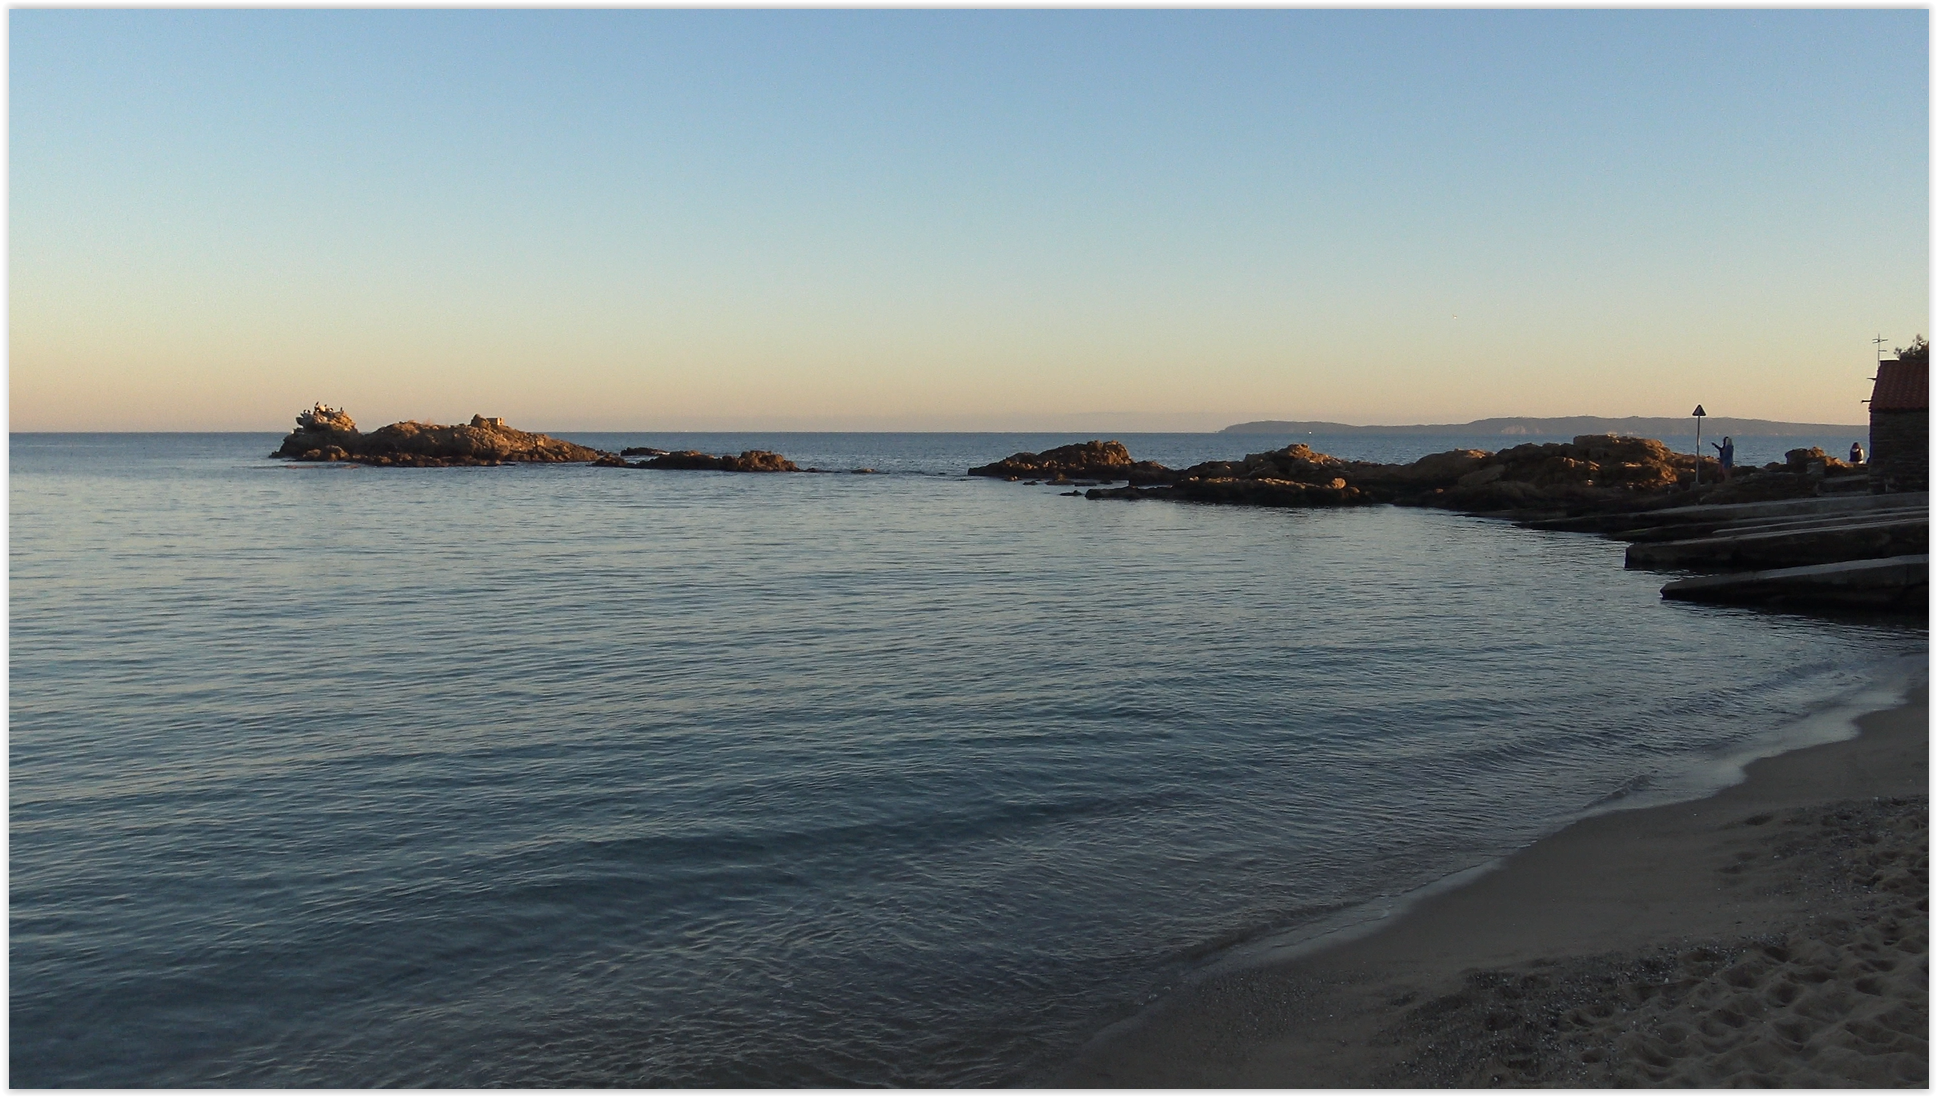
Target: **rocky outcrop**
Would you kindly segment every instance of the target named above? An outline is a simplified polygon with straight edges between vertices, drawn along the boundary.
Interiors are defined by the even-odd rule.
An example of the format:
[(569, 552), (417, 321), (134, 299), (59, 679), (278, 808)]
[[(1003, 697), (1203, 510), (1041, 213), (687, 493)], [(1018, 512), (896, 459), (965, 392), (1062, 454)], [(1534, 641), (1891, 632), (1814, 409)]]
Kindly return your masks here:
[(1477, 450), (1456, 450), (1430, 455), (1405, 465), (1342, 460), (1297, 444), (1231, 461), (1205, 462), (1180, 471), (1148, 476), (1143, 483), (1157, 486), (1091, 491), (1092, 498), (1165, 498), (1280, 506), (1332, 506), (1387, 502), (1483, 512), (1576, 512), (1666, 504), (1682, 483), (1693, 480), (1695, 458), (1674, 453), (1657, 440), (1609, 436), (1582, 436), (1569, 443), (1528, 444), (1493, 453)]
[(1135, 462), (1122, 442), (1092, 440), (1058, 447), (1041, 453), (1019, 452), (1000, 461), (968, 470), (968, 475), (1020, 480), (1025, 479), (1059, 480), (1078, 479), (1106, 480), (1129, 479), (1134, 471), (1148, 477), (1161, 477), (1171, 472), (1157, 462)]
[(1818, 476), (1847, 474), (1859, 471), (1859, 467), (1850, 464), (1828, 453), (1819, 447), (1790, 449), (1786, 452), (1784, 463), (1771, 463), (1764, 467), (1770, 471), (1785, 470), (1793, 473)]
[(721, 470), (731, 472), (797, 472), (801, 471), (795, 463), (781, 455), (770, 451), (749, 450), (744, 451), (736, 457), (722, 457)]
[(1299, 483), (1329, 483), (1352, 463), (1318, 453), (1301, 443), (1288, 446), (1280, 450), (1249, 454), (1240, 461), (1210, 461), (1189, 467), (1176, 475), (1174, 482), (1193, 480), (1278, 480)]
[(361, 443), (361, 435), (352, 419), (344, 410), (319, 403), (296, 415), (296, 430), (285, 436), (278, 450), (269, 456), (304, 461), (340, 461), (350, 459), (350, 455)]
[(1470, 482), (1484, 482), (1496, 479), (1504, 473), (1504, 465), (1496, 473), (1490, 464), (1493, 455), (1485, 450), (1458, 449), (1425, 456), (1410, 464), (1400, 465), (1354, 462), (1346, 463), (1355, 482), (1370, 488), (1396, 492), (1423, 490), (1460, 483), (1471, 478)]
[(336, 432), (355, 433), (357, 429), (354, 420), (342, 409), (324, 405), (319, 402), (310, 409), (299, 413), (296, 418), (299, 432)]
[[(1608, 508), (1631, 509), (1639, 505), (1664, 504), (1683, 482), (1693, 483), (1697, 458), (1674, 452), (1658, 440), (1602, 435), (1577, 436), (1571, 443), (1526, 444), (1499, 451), (1471, 463), (1448, 484), (1433, 485), (1422, 477), (1415, 486), (1426, 490), (1415, 501), (1424, 505), (1479, 512), (1557, 510), (1575, 513)], [(1719, 479), (1719, 466), (1708, 460), (1703, 469), (1711, 480)]]
[[(1129, 488), (1091, 490), (1090, 498), (1162, 498), (1279, 506), (1332, 506), (1388, 502), (1526, 518), (1643, 510), (1699, 501), (1718, 490), (1742, 499), (1783, 498), (1816, 493), (1820, 470), (1809, 480), (1780, 463), (1763, 470), (1741, 470), (1725, 485), (1712, 458), (1701, 462), (1704, 482), (1699, 493), (1694, 490), (1696, 457), (1674, 452), (1657, 440), (1607, 435), (1583, 435), (1568, 443), (1525, 444), (1500, 451), (1456, 450), (1430, 455), (1405, 465), (1342, 460), (1297, 444), (1231, 461), (1212, 461), (1173, 471), (1149, 462), (1131, 462), (1127, 452), (1111, 455), (1120, 476), (1130, 481)], [(1047, 469), (1045, 458), (1083, 449), (1072, 445), (1041, 455), (1022, 454), (977, 472), (986, 476)], [(1809, 454), (1804, 462), (1819, 470), (1821, 454)]]
[(1782, 463), (1773, 463), (1760, 469), (1752, 468), (1738, 469), (1729, 479), (1717, 484), (1705, 484), (1699, 496), (1701, 503), (1716, 505), (1761, 502), (1808, 497), (1816, 494), (1824, 477), (1789, 471)]
[(319, 404), (297, 416), (297, 427), (271, 456), (298, 461), (348, 462), (379, 466), (432, 467), (493, 465), (530, 463), (593, 462), (610, 455), (577, 444), (504, 426), (502, 418), (474, 416), (468, 425), (446, 425), (409, 421), (394, 423), (367, 434), (358, 431), (353, 420), (342, 410)]
[(1323, 507), (1357, 505), (1385, 501), (1369, 490), (1350, 484), (1345, 475), (1355, 464), (1315, 452), (1302, 443), (1279, 450), (1251, 454), (1239, 461), (1210, 461), (1175, 472), (1153, 462), (1138, 463), (1136, 476), (1123, 476), (1131, 482), (1125, 488), (1089, 490), (1087, 498), (1165, 498), (1208, 503), (1226, 503), (1278, 507)]
[(792, 461), (777, 453), (755, 450), (744, 451), (738, 455), (710, 455), (699, 451), (690, 450), (667, 453), (659, 450), (660, 455), (626, 467), (665, 470), (706, 470), (736, 472), (797, 472), (801, 471)]

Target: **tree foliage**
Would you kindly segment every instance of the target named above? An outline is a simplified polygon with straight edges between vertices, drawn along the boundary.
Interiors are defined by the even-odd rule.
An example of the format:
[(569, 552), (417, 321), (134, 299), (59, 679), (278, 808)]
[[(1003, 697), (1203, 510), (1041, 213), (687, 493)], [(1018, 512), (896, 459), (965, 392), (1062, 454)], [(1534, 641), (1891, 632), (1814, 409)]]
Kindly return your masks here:
[(1929, 343), (1920, 333), (1908, 347), (1896, 348), (1898, 360), (1906, 362), (1913, 362), (1927, 365), (1929, 356)]

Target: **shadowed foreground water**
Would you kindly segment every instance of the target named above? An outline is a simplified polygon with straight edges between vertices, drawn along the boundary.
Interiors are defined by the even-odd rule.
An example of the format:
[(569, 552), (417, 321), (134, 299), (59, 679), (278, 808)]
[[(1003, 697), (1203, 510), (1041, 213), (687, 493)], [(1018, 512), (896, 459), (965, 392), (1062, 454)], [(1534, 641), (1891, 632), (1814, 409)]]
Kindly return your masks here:
[[(880, 476), (760, 476), (557, 468), (378, 470), (271, 463), (272, 436), (15, 436), (12, 441), (11, 1057), (16, 1086), (379, 1085), (964, 1084), (1027, 1081), (1222, 945), (1407, 890), (1517, 847), (1606, 798), (1690, 786), (1700, 766), (1928, 648), (1922, 627), (1850, 624), (1660, 602), (1660, 576), (1622, 571), (1619, 544), (1404, 508), (1296, 512), (1076, 500), (1043, 488), (933, 475), (1068, 438), (894, 435), (793, 436), (802, 463), (898, 469)], [(1131, 448), (1172, 462), (1263, 449), (1281, 440), (1180, 435)], [(572, 436), (596, 444), (667, 443), (667, 436)]]

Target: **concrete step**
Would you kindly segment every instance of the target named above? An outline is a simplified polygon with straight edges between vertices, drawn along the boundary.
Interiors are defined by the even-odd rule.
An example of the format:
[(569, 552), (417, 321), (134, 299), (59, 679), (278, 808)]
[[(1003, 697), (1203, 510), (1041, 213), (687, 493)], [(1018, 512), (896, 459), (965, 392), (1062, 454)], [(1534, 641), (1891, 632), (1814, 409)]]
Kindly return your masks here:
[(1846, 523), (1808, 529), (1725, 535), (1686, 540), (1629, 544), (1626, 555), (1627, 568), (1668, 568), (1713, 569), (1791, 567), (1928, 552), (1928, 517), (1922, 517), (1867, 520), (1855, 515)]
[(1820, 515), (1777, 517), (1756, 517), (1723, 521), (1704, 521), (1655, 526), (1609, 533), (1610, 538), (1634, 542), (1648, 542), (1692, 539), (1696, 537), (1812, 529), (1844, 524), (1857, 517), (1863, 520), (1927, 519), (1927, 507), (1906, 507), (1894, 509)]
[(1928, 554), (1909, 554), (1884, 558), (1686, 578), (1673, 581), (1662, 587), (1663, 599), (1729, 604), (1792, 605), (1820, 607), (1881, 608), (1928, 613)]
[(1668, 524), (1684, 521), (1723, 520), (1744, 518), (1836, 513), (1855, 513), (1867, 510), (1896, 509), (1929, 505), (1929, 492), (1902, 492), (1877, 495), (1832, 495), (1736, 504), (1707, 504), (1656, 510), (1642, 514), (1651, 524)]
[(1655, 527), (1733, 522), (1756, 518), (1778, 518), (1861, 513), (1869, 511), (1929, 507), (1929, 492), (1904, 492), (1875, 495), (1840, 494), (1737, 504), (1706, 504), (1619, 513), (1586, 515), (1521, 523), (1528, 529), (1600, 533), (1617, 536), (1624, 531)]

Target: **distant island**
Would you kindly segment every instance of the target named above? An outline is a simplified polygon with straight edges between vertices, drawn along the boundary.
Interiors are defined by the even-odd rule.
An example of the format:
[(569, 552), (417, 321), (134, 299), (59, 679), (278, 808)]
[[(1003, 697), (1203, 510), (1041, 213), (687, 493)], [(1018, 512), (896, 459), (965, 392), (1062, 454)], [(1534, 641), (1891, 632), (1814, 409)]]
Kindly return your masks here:
[[(1520, 417), (1488, 418), (1461, 424), (1379, 425), (1365, 426), (1319, 421), (1255, 421), (1224, 427), (1219, 434), (1299, 434), (1474, 435), (1571, 437), (1590, 434), (1609, 434), (1659, 438), (1694, 433), (1692, 417), (1632, 417), (1616, 418), (1577, 416), (1548, 418)], [(1867, 424), (1798, 423), (1711, 416), (1704, 421), (1703, 434), (1752, 436), (1805, 437), (1854, 432), (1867, 436)]]

